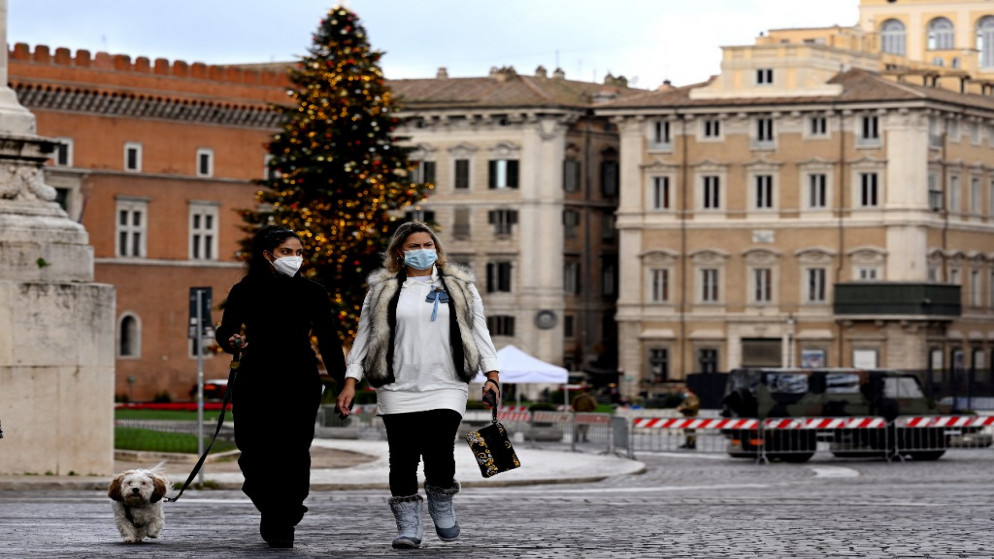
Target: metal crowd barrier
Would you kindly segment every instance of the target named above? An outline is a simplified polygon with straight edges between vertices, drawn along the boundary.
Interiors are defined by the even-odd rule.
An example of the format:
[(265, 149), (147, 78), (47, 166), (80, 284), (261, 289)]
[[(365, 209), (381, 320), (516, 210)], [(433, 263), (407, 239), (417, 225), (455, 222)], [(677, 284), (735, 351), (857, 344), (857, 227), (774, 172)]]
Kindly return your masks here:
[(994, 417), (978, 416), (939, 416), (907, 417), (901, 416), (890, 422), (881, 417), (822, 417), (753, 419), (749, 418), (636, 418), (632, 420), (629, 438), (629, 455), (633, 457), (635, 452), (726, 453), (733, 457), (751, 458), (763, 462), (778, 460), (789, 462), (805, 462), (818, 452), (827, 451), (838, 457), (882, 457), (889, 460), (933, 460), (941, 457), (947, 448), (990, 448), (994, 439)]
[(896, 456), (902, 459), (906, 456), (916, 460), (933, 460), (939, 458), (950, 448), (986, 448), (991, 446), (994, 441), (994, 416), (959, 415), (961, 416), (919, 416), (897, 417), (894, 423), (896, 446)]

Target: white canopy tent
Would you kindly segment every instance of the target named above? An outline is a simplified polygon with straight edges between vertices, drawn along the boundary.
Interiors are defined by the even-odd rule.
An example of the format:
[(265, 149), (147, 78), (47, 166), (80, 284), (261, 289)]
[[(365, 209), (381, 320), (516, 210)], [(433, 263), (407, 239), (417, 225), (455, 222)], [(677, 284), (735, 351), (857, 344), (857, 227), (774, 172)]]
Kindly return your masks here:
[[(513, 345), (509, 345), (497, 351), (497, 355), (500, 366), (500, 384), (535, 383), (568, 384), (568, 372), (565, 368), (548, 363), (526, 353)], [(486, 380), (483, 372), (479, 372), (473, 382), (482, 383)]]

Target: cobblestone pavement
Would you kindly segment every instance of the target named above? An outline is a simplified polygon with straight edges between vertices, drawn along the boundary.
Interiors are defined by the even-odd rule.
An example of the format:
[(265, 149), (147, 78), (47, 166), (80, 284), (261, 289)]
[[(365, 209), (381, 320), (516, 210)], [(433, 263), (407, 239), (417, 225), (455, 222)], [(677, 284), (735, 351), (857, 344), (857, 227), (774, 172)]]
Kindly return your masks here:
[(894, 464), (872, 460), (817, 459), (806, 464), (758, 464), (717, 455), (642, 454), (637, 457), (647, 465), (645, 474), (613, 477), (597, 483), (463, 489), (455, 500), (464, 535), (456, 542), (442, 543), (435, 536), (426, 513), (425, 547), (416, 551), (394, 551), (389, 544), (395, 531), (382, 490), (312, 491), (309, 513), (297, 530), (297, 547), (292, 550), (270, 550), (257, 535), (258, 513), (239, 491), (190, 491), (178, 503), (166, 503), (167, 525), (160, 539), (138, 545), (120, 544), (105, 494), (94, 491), (0, 491), (0, 557), (140, 557), (189, 558), (268, 557), (501, 557), (830, 558), (994, 558), (994, 449), (976, 451), (950, 451), (941, 461)]

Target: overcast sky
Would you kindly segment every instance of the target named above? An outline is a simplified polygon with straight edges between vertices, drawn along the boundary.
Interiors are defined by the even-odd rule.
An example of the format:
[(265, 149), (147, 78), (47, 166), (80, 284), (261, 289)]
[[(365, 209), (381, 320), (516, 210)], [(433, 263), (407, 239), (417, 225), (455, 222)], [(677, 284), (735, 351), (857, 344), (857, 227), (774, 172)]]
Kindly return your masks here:
[[(751, 44), (760, 32), (774, 28), (856, 25), (859, 0), (349, 0), (346, 5), (358, 14), (366, 28), (373, 48), (385, 52), (381, 65), (388, 78), (432, 77), (444, 65), (452, 77), (485, 76), (491, 67), (512, 65), (521, 73), (532, 74), (537, 66), (562, 67), (569, 79), (600, 82), (606, 73), (626, 76), (636, 87), (655, 88), (668, 78), (677, 86), (701, 81), (720, 71), (720, 45)], [(318, 23), (337, 0), (8, 0), (8, 44), (23, 43), (124, 54), (212, 64), (289, 61), (305, 54)]]

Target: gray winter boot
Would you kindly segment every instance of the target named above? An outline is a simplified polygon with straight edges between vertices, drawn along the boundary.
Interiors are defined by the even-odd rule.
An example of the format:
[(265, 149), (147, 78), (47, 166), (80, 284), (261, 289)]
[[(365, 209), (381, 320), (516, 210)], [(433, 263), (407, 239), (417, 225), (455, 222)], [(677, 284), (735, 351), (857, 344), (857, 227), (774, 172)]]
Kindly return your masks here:
[(457, 539), (460, 533), (460, 528), (455, 517), (453, 505), (453, 497), (460, 489), (459, 483), (454, 481), (452, 487), (446, 488), (425, 484), (429, 513), (435, 525), (436, 533), (442, 541), (452, 541)]
[(423, 499), (419, 494), (403, 497), (391, 497), (388, 501), (394, 515), (398, 529), (398, 534), (392, 543), (392, 547), (397, 549), (414, 548), (420, 547), (424, 532), (422, 520), (422, 507)]

